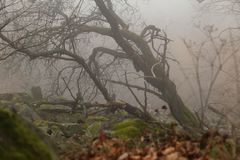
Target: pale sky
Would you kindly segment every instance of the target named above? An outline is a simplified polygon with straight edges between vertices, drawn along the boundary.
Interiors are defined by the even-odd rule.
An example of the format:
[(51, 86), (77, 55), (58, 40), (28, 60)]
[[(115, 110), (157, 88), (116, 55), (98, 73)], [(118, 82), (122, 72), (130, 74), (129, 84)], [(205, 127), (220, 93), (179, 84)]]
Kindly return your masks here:
[[(142, 15), (146, 23), (155, 25), (162, 29), (166, 31), (170, 39), (174, 40), (171, 44), (171, 52), (174, 57), (179, 61), (184, 68), (192, 67), (192, 62), (186, 49), (182, 42), (182, 38), (189, 39), (196, 41), (200, 40), (203, 36), (201, 32), (196, 28), (194, 24), (198, 24), (200, 22), (202, 27), (206, 25), (215, 25), (221, 30), (225, 28), (230, 26), (234, 26), (233, 16), (228, 15), (221, 13), (213, 12), (208, 12), (202, 10), (206, 9), (203, 3), (199, 4), (196, 0), (150, 0), (147, 2), (143, 3), (142, 2), (140, 6)], [(178, 71), (179, 66), (173, 63), (171, 66), (171, 78), (177, 85), (179, 87), (178, 90), (183, 97), (188, 99), (188, 95), (184, 95), (190, 93), (187, 89), (190, 89), (188, 83), (183, 84), (182, 82), (185, 81), (182, 72)]]
[[(186, 57), (186, 51), (182, 43), (181, 38), (198, 39), (199, 35), (194, 27), (194, 23), (196, 23), (201, 20), (203, 24), (215, 24), (224, 26), (229, 21), (227, 16), (213, 13), (208, 13), (201, 14), (200, 9), (201, 5), (195, 0), (128, 0), (132, 2), (137, 1), (140, 8), (141, 15), (146, 23), (155, 25), (162, 29), (166, 31), (170, 39), (175, 40), (171, 45), (171, 50), (174, 55), (184, 65), (188, 64), (188, 60)], [(1, 83), (0, 88), (4, 87), (6, 89), (11, 88), (12, 83)], [(176, 73), (175, 77), (179, 77)], [(16, 79), (13, 76), (12, 79)], [(201, 16), (199, 19), (199, 14)]]
[(174, 35), (180, 37), (192, 35), (192, 33), (195, 30), (194, 25), (200, 21), (204, 25), (209, 25), (216, 24), (223, 28), (229, 25), (230, 16), (222, 14), (211, 12), (212, 13), (201, 12), (201, 6), (204, 10), (204, 3), (199, 4), (196, 0), (150, 0), (147, 2), (143, 2), (140, 6), (142, 15), (145, 20), (148, 24), (153, 24), (161, 28), (165, 29), (170, 35)]

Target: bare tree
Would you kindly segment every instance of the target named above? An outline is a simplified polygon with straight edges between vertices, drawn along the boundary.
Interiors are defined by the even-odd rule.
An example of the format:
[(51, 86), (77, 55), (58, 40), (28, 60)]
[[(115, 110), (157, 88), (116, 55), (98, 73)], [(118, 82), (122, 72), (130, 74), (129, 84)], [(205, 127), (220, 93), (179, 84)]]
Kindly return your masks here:
[[(147, 93), (153, 94), (168, 104), (172, 114), (177, 121), (184, 127), (188, 129), (194, 129), (199, 128), (199, 122), (191, 111), (185, 105), (177, 91), (175, 84), (170, 80), (170, 67), (168, 63), (169, 58), (167, 54), (168, 46), (171, 40), (168, 38), (166, 33), (160, 29), (152, 25), (146, 26), (140, 34), (133, 32), (120, 16), (116, 3), (120, 3), (122, 7), (128, 5), (127, 0), (121, 0), (114, 2), (108, 0), (82, 1), (84, 0), (72, 1), (57, 0), (49, 1), (19, 1), (15, 0), (16, 4), (6, 1), (2, 10), (1, 16), (6, 17), (1, 23), (0, 37), (2, 50), (1, 54), (2, 60), (18, 55), (29, 58), (29, 60), (46, 59), (68, 62), (69, 66), (59, 72), (60, 74), (65, 70), (70, 68), (72, 71), (68, 77), (60, 77), (65, 86), (65, 90), (69, 90), (70, 94), (77, 100), (81, 92), (79, 87), (77, 96), (70, 92), (69, 83), (72, 79), (76, 79), (75, 75), (79, 75), (79, 80), (82, 76), (83, 72), (93, 82), (97, 89), (107, 102), (119, 107), (120, 104), (125, 110), (140, 115), (139, 117), (151, 118), (147, 111)], [(123, 61), (131, 63), (138, 75), (155, 89), (155, 91), (144, 86), (136, 86), (128, 82), (127, 73), (125, 75), (125, 82), (116, 82), (113, 76), (109, 75), (109, 68)], [(145, 98), (144, 103), (135, 96), (136, 99), (142, 108), (141, 110), (127, 103), (123, 103), (117, 104), (113, 95), (109, 93), (108, 85), (115, 82), (126, 86), (134, 96), (132, 88), (143, 90)], [(100, 36), (100, 40), (104, 40), (112, 45), (104, 45), (96, 46), (97, 42), (92, 39)], [(93, 47), (92, 52), (85, 46)]]
[[(213, 120), (215, 116), (210, 116), (209, 111), (215, 113), (219, 117), (219, 121), (216, 123), (215, 121), (214, 127), (219, 127), (219, 125), (224, 123), (225, 126), (228, 123), (235, 126), (235, 124), (230, 116), (233, 115), (233, 109), (236, 115), (236, 109), (239, 105), (239, 95), (239, 83), (238, 79), (239, 69), (237, 59), (239, 52), (239, 44), (232, 38), (232, 33), (227, 30), (220, 32), (212, 25), (201, 28), (199, 25), (199, 30), (201, 31), (205, 38), (199, 43), (192, 41), (188, 41), (184, 40), (184, 43), (192, 59), (194, 71), (194, 80), (197, 85), (198, 94), (199, 102), (200, 109), (198, 113), (198, 116), (203, 126), (213, 127)], [(223, 119), (227, 119), (227, 121), (222, 121)], [(191, 81), (190, 84), (195, 82)]]
[[(219, 53), (222, 53), (221, 60), (221, 65), (215, 65), (216, 68), (220, 68), (219, 75), (218, 74), (219, 79), (215, 81), (221, 81), (224, 82), (220, 85), (215, 82), (215, 88), (222, 88), (218, 90), (218, 95), (221, 93), (222, 96), (218, 96), (218, 98), (215, 102), (210, 105), (204, 104), (210, 107), (210, 109), (216, 113), (220, 113), (221, 121), (225, 118), (228, 121), (224, 121), (230, 123), (231, 128), (230, 130), (235, 137), (238, 129), (239, 130), (238, 126), (239, 124), (238, 120), (239, 114), (239, 99), (240, 95), (239, 68), (239, 18), (240, 0), (204, 0), (201, 9), (206, 12), (217, 12), (221, 14), (225, 14), (230, 15), (233, 19), (232, 23), (228, 23), (225, 29), (222, 29), (216, 36), (216, 32), (212, 32), (211, 36), (212, 42), (212, 47), (214, 47), (214, 52), (210, 51), (211, 55), (215, 52), (220, 51), (221, 45), (219, 45), (219, 41), (224, 44), (222, 48), (226, 48)], [(230, 55), (226, 63), (223, 60), (225, 55)], [(223, 105), (224, 110), (216, 107), (221, 103), (222, 107)], [(213, 96), (217, 96), (215, 92)]]

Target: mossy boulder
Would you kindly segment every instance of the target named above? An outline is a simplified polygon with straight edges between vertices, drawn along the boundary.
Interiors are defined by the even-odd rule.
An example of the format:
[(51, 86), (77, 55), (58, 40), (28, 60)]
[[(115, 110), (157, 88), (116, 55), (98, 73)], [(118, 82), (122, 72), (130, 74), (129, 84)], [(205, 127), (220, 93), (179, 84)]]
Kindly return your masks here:
[(72, 113), (72, 111), (71, 107), (63, 105), (59, 105), (43, 104), (45, 105), (41, 105), (37, 110), (38, 115), (39, 114), (42, 119), (49, 121), (57, 122), (62, 123), (74, 123), (81, 119), (82, 115), (81, 113)]
[(16, 114), (5, 111), (0, 110), (0, 159), (3, 160), (52, 160), (53, 158), (52, 154), (47, 145), (44, 144), (36, 135), (35, 133), (28, 128), (26, 123), (16, 115)]
[(41, 120), (41, 118), (35, 110), (27, 105), (22, 103), (17, 103), (12, 105), (14, 106), (14, 107), (17, 112), (21, 117), (30, 122), (36, 121), (37, 120)]
[(0, 109), (4, 110), (2, 109), (7, 110), (11, 111), (10, 110), (12, 109), (13, 105), (13, 103), (11, 101), (3, 100), (0, 99)]
[(63, 113), (67, 112), (71, 112), (71, 108), (67, 106), (63, 105), (54, 105), (48, 104), (44, 104), (40, 106), (39, 109), (39, 110), (43, 111), (52, 112), (56, 113), (54, 112), (65, 112)]
[(102, 122), (95, 122), (89, 125), (85, 125), (87, 126), (85, 132), (87, 136), (92, 137), (96, 137), (99, 133), (102, 128)]
[(28, 104), (33, 102), (34, 100), (33, 99), (29, 94), (25, 93), (15, 93), (17, 94), (13, 94), (13, 98), (12, 101), (15, 102), (25, 103)]
[(109, 121), (110, 120), (106, 117), (102, 116), (89, 116), (89, 118), (88, 116), (86, 120), (85, 118), (85, 124), (84, 122), (83, 127), (85, 130), (86, 135), (90, 137), (94, 137), (98, 135), (101, 129), (103, 129), (104, 122), (105, 123)]
[(42, 120), (38, 120), (40, 121), (35, 121), (33, 124), (38, 128), (43, 131), (46, 135), (56, 138), (60, 136), (61, 137), (63, 137), (59, 139), (68, 138), (72, 136), (77, 133), (82, 133), (83, 131), (83, 129), (81, 125), (77, 123), (61, 123), (48, 121)]
[(115, 136), (124, 139), (131, 139), (135, 138), (140, 137), (143, 131), (148, 129), (148, 125), (143, 121), (139, 119), (127, 119), (114, 125), (112, 131), (113, 136)]
[(104, 116), (89, 116), (88, 118), (87, 116), (86, 123), (90, 123), (89, 124), (91, 123), (98, 122), (104, 122), (109, 121), (109, 118)]
[(113, 132), (113, 136), (123, 139), (133, 139), (138, 137), (141, 136), (141, 132), (138, 128), (131, 126), (126, 127), (121, 129), (116, 130)]
[(41, 118), (36, 112), (33, 108), (29, 107), (27, 104), (21, 103), (17, 103), (9, 101), (1, 100), (0, 101), (0, 109), (3, 110), (13, 112), (15, 112), (23, 118), (28, 121), (31, 122), (38, 120), (42, 119)]
[(126, 119), (121, 122), (118, 123), (113, 126), (113, 129), (116, 130), (125, 128), (130, 126), (135, 127), (141, 130), (145, 129), (147, 126), (147, 124), (142, 120), (135, 118), (129, 118), (131, 119)]
[(4, 93), (0, 94), (0, 100), (8, 101), (18, 103), (24, 103), (29, 104), (33, 102), (34, 101), (32, 97), (29, 94), (22, 92), (18, 93)]

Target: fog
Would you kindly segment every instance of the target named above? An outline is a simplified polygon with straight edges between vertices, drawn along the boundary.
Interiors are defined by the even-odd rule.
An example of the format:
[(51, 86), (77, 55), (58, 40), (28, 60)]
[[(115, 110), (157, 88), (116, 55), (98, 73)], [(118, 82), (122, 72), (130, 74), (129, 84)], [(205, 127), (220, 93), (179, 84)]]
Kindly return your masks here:
[[(181, 39), (189, 39), (197, 41), (201, 39), (203, 35), (199, 31), (196, 27), (196, 25), (201, 24), (202, 26), (207, 25), (213, 25), (217, 26), (220, 30), (229, 27), (229, 22), (231, 22), (231, 26), (235, 26), (234, 18), (230, 15), (225, 14), (214, 11), (212, 12), (205, 7), (204, 3), (200, 5), (197, 1), (191, 0), (151, 0), (149, 1), (134, 1), (131, 5), (139, 9), (139, 13), (141, 17), (140, 21), (144, 21), (148, 25), (150, 24), (155, 25), (165, 31), (170, 39), (173, 40), (170, 44), (170, 50), (173, 55), (181, 64), (185, 68), (191, 67), (191, 61), (184, 45)], [(2, 68), (1, 75), (1, 80), (0, 84), (1, 92), (5, 92), (20, 91), (27, 87), (28, 88), (33, 84), (37, 85), (41, 85), (41, 79), (38, 71), (34, 76), (28, 73), (21, 72), (13, 70), (9, 71), (7, 68), (8, 68), (5, 63)], [(179, 68), (173, 62), (172, 70), (171, 68), (173, 78), (176, 83), (183, 81), (182, 73), (176, 70)], [(185, 85), (179, 87), (180, 93), (183, 86)], [(187, 94), (185, 90), (182, 94)], [(135, 24), (130, 24), (133, 26)], [(36, 78), (36, 74), (38, 77)]]
[(196, 1), (188, 0), (184, 0), (180, 1), (176, 0), (151, 0), (151, 1), (140, 4), (141, 12), (144, 20), (149, 24), (153, 24), (159, 26), (167, 31), (170, 35), (170, 36), (175, 38), (180, 37), (191, 37), (194, 32), (196, 35), (196, 29), (195, 25), (199, 23), (203, 25), (212, 25), (212, 24), (216, 25), (221, 29), (229, 26), (230, 23), (232, 26), (236, 25), (235, 17), (228, 12), (224, 13), (220, 11), (212, 10), (208, 7), (206, 3), (200, 4)]
[[(183, 98), (186, 103), (192, 106), (199, 106), (199, 97), (197, 94), (197, 85), (195, 79), (194, 69), (192, 64), (192, 60), (182, 39), (185, 39), (190, 41), (201, 42), (205, 37), (197, 26), (203, 29), (204, 27), (213, 25), (220, 31), (228, 27), (233, 27), (237, 26), (236, 17), (228, 12), (223, 12), (209, 8), (207, 3), (204, 2), (200, 4), (194, 0), (151, 0), (147, 1), (134, 1), (130, 4), (140, 10), (137, 14), (141, 14), (139, 20), (147, 25), (154, 25), (165, 31), (170, 39), (172, 40), (168, 47), (171, 57), (177, 61), (170, 61), (170, 76), (173, 82), (176, 83), (177, 89), (179, 93)], [(2, 93), (9, 92), (18, 92), (28, 90), (34, 85), (39, 85), (45, 88), (49, 88), (49, 83), (42, 77), (46, 76), (43, 70), (31, 72), (25, 72), (17, 70), (19, 68), (29, 68), (25, 66), (20, 66), (10, 71), (3, 61), (0, 76), (0, 88)], [(186, 81), (186, 77), (179, 68), (180, 65), (187, 73), (189, 81)], [(142, 26), (135, 27), (135, 24), (130, 24), (130, 29), (137, 30)], [(207, 80), (203, 82), (203, 88), (207, 86), (208, 79), (204, 78)], [(124, 94), (119, 98), (129, 98), (129, 95)], [(159, 104), (159, 101), (151, 103)], [(206, 72), (206, 77), (210, 76)], [(43, 86), (48, 84), (48, 87)]]
[[(204, 35), (202, 33), (197, 27), (199, 25), (202, 27), (209, 25), (214, 25), (219, 32), (224, 29), (230, 27), (236, 27), (237, 25), (236, 17), (229, 12), (221, 10), (215, 10), (210, 7), (208, 7), (208, 3), (203, 3), (199, 4), (197, 1), (187, 0), (153, 0), (148, 2), (141, 4), (140, 5), (142, 15), (147, 24), (153, 24), (165, 30), (170, 38), (174, 41), (170, 44), (171, 52), (176, 58), (179, 62), (183, 68), (189, 68), (193, 69), (192, 62), (190, 57), (183, 43), (183, 39), (199, 42), (204, 39)], [(172, 75), (175, 81), (178, 85), (178, 91), (184, 96), (186, 101), (192, 99), (192, 104), (196, 103), (197, 100), (192, 96), (192, 92), (187, 89), (190, 89), (189, 84), (183, 76), (181, 71), (179, 70), (179, 66), (173, 63), (172, 68)], [(192, 78), (194, 79), (197, 77), (193, 76)]]
[(0, 0), (0, 160), (19, 159), (60, 160), (85, 159), (187, 159), (191, 158), (200, 159), (232, 159), (239, 158), (240, 134), (240, 15), (240, 1), (235, 0), (60, 0)]

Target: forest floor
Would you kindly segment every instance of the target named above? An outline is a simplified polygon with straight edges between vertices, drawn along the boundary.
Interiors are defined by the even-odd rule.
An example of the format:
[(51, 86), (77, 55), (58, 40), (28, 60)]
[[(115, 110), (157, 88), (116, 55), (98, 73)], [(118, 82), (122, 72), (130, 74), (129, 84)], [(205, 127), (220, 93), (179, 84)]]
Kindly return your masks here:
[[(234, 160), (238, 160), (239, 147), (233, 138), (223, 134), (214, 129), (209, 130), (204, 133), (189, 133), (174, 122), (145, 121), (120, 110), (113, 113), (101, 112), (85, 117), (81, 110), (73, 112), (69, 106), (46, 102), (41, 105), (36, 107), (37, 101), (32, 97), (25, 93), (17, 93), (13, 94), (0, 94), (0, 160), (55, 160), (57, 156), (61, 160)], [(61, 98), (55, 99), (55, 102), (69, 102)], [(96, 113), (96, 107), (92, 111)]]
[(174, 131), (168, 132), (168, 136), (164, 138), (162, 136), (155, 133), (146, 132), (139, 138), (132, 140), (125, 140), (114, 138), (109, 137), (102, 131), (100, 132), (98, 137), (97, 137), (88, 144), (82, 147), (78, 146), (71, 150), (61, 154), (60, 159), (63, 160), (231, 160), (238, 159), (236, 153), (236, 146), (234, 141), (230, 138), (228, 136), (219, 134), (216, 130), (210, 130), (202, 135), (200, 139), (194, 140), (184, 133), (177, 133)]

